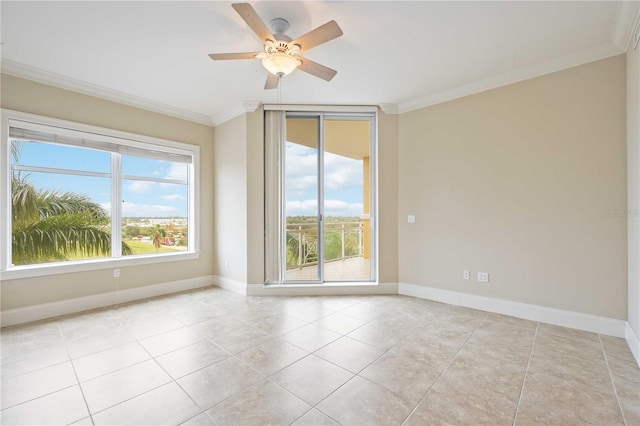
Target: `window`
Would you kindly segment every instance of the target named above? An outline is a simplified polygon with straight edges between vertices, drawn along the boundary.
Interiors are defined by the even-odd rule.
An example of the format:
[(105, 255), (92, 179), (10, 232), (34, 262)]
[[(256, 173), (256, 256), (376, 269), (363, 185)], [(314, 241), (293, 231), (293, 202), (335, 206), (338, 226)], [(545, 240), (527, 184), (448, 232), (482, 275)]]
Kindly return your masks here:
[(6, 134), (3, 166), (6, 170), (3, 194), (9, 214), (3, 224), (3, 234), (12, 238), (3, 238), (2, 273), (12, 272), (41, 270), (67, 272), (79, 268), (104, 267), (104, 261), (143, 263), (168, 260), (173, 256), (180, 260), (197, 253), (195, 234), (196, 169), (198, 164), (198, 147), (190, 145), (23, 114), (3, 111)]

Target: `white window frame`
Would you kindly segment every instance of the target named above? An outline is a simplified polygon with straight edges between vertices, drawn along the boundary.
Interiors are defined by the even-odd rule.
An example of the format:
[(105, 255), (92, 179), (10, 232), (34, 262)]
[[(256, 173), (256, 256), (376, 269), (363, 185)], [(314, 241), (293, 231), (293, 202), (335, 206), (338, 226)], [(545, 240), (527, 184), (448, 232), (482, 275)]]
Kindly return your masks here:
[[(199, 172), (199, 146), (84, 124), (5, 109), (0, 109), (1, 134), (0, 165), (0, 197), (2, 201), (0, 215), (0, 276), (1, 280), (26, 278), (39, 276), (140, 265), (198, 259), (200, 251), (199, 238), (199, 199), (200, 195)], [(173, 253), (161, 253), (112, 257), (91, 259), (16, 266), (10, 264), (12, 244), (11, 229), (11, 156), (9, 138), (9, 122), (19, 121), (39, 126), (48, 126), (65, 129), (70, 133), (79, 132), (91, 133), (91, 139), (100, 142), (112, 143), (133, 148), (156, 149), (163, 152), (174, 153), (191, 153), (193, 160), (189, 180), (188, 251)], [(120, 229), (120, 217), (112, 217), (112, 229)], [(112, 179), (123, 179), (118, 170), (112, 170)], [(112, 244), (120, 244), (120, 235), (112, 235)]]

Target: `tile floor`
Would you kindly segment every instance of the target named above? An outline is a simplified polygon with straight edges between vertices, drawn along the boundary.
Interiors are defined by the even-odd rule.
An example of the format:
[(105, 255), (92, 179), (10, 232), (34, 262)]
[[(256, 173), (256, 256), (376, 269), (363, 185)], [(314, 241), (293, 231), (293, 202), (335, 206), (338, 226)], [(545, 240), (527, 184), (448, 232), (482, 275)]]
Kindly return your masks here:
[(640, 372), (624, 340), (402, 296), (387, 296), (246, 298), (220, 289), (209, 288), (1, 330), (1, 424), (94, 424), (277, 425), (378, 425), (485, 424), (640, 425)]

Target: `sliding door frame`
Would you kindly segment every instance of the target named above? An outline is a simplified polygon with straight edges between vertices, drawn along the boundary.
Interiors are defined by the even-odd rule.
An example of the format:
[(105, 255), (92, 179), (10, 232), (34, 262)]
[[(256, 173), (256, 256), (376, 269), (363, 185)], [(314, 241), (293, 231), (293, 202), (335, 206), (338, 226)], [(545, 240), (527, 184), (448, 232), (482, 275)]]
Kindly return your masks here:
[[(318, 124), (317, 135), (317, 165), (318, 169), (317, 196), (318, 207), (316, 212), (317, 216), (318, 244), (317, 252), (318, 260), (318, 280), (286, 281), (286, 243), (280, 247), (280, 274), (282, 278), (279, 282), (265, 281), (266, 285), (322, 285), (326, 283), (333, 285), (349, 285), (354, 282), (361, 283), (376, 283), (378, 278), (378, 205), (377, 201), (378, 175), (377, 147), (378, 143), (377, 128), (377, 111), (366, 110), (357, 108), (351, 111), (346, 108), (340, 108), (335, 111), (331, 110), (327, 111), (304, 109), (299, 110), (293, 107), (284, 111), (284, 115), (282, 149), (284, 153), (286, 140), (286, 123), (288, 119), (316, 119)], [(325, 154), (324, 127), (325, 121), (369, 121), (369, 225), (370, 237), (369, 250), (370, 268), (368, 280), (337, 281), (325, 281), (324, 264), (325, 232), (324, 189), (324, 158)], [(286, 240), (286, 211), (282, 208), (281, 228)], [(286, 159), (282, 158), (281, 170), (282, 184), (286, 185), (285, 181)], [(285, 205), (285, 195), (283, 191), (281, 203)], [(272, 109), (266, 106), (266, 110)]]

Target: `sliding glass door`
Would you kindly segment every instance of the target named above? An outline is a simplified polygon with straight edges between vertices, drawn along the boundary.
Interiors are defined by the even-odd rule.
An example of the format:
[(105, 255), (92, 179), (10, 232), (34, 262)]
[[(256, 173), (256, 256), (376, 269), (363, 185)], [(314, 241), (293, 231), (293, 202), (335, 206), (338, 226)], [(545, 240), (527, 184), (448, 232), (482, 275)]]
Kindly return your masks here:
[(281, 169), (281, 215), (280, 220), (282, 245), (280, 257), (281, 281), (285, 283), (309, 283), (375, 281), (376, 237), (374, 216), (375, 210), (375, 116), (371, 114), (339, 114), (287, 112), (285, 117)]

